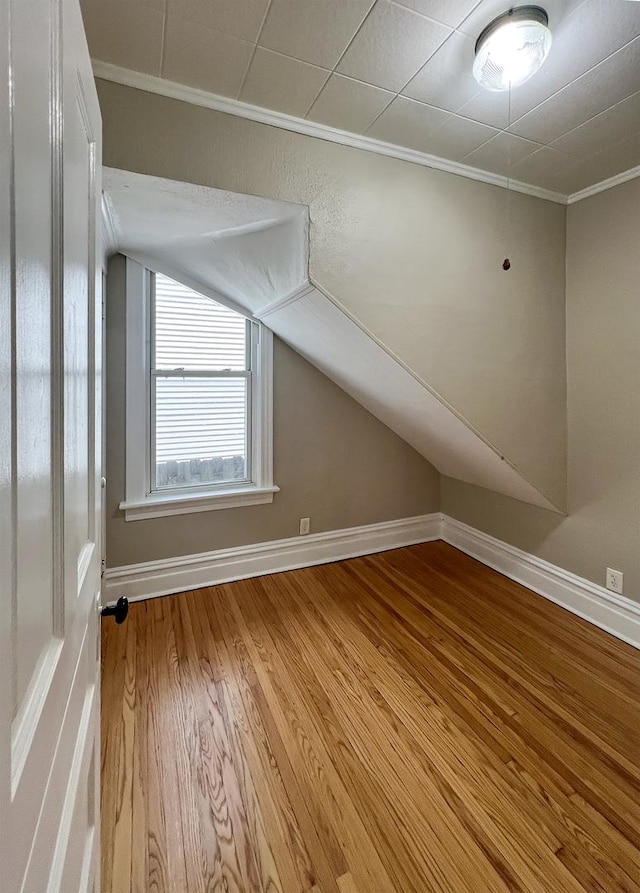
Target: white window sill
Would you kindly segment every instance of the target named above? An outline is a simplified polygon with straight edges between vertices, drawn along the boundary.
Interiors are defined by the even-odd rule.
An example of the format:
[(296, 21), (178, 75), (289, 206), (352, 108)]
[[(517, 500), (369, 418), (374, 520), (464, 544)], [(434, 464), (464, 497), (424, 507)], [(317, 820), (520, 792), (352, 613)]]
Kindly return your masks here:
[(200, 512), (271, 503), (275, 492), (280, 491), (278, 486), (262, 487), (249, 486), (240, 488), (215, 492), (186, 494), (153, 494), (138, 501), (122, 501), (118, 507), (125, 513), (125, 521), (131, 521)]

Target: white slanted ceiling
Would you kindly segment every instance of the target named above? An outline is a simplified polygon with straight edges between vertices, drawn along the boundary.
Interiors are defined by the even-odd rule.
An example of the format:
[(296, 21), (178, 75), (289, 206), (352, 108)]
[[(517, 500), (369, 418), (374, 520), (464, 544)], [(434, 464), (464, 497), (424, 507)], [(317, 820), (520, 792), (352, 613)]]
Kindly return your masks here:
[(112, 169), (105, 168), (104, 193), (120, 251), (200, 291), (204, 290), (243, 312), (254, 311), (296, 289), (306, 279), (308, 262), (308, 209), (303, 206)]
[(115, 238), (114, 248), (153, 268), (261, 321), (424, 456), (443, 474), (552, 510), (558, 508), (479, 432), (386, 348), (317, 284), (308, 281), (308, 213), (306, 207), (105, 168), (103, 178), (107, 209)]

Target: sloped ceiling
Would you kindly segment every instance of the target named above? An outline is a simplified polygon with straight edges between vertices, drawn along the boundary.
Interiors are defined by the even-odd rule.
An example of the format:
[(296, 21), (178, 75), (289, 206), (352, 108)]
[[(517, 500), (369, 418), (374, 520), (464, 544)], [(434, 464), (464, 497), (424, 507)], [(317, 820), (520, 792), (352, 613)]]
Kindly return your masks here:
[(103, 187), (118, 249), (181, 281), (196, 279), (200, 290), (205, 287), (211, 296), (243, 312), (252, 312), (296, 290), (308, 276), (308, 210), (304, 206), (105, 168)]
[(305, 207), (106, 168), (104, 172), (105, 210), (113, 235), (112, 247), (248, 315), (259, 319), (417, 450), (442, 473), (542, 507), (558, 510), (557, 506), (505, 456), (430, 387), (338, 303), (308, 278), (308, 213)]
[[(562, 194), (572, 194), (640, 164), (640, 3), (627, 0), (544, 0), (554, 40), (550, 56), (539, 73), (509, 95), (481, 90), (471, 74), (475, 42), (485, 25), (511, 5), (501, 0), (262, 0), (148, 0), (134, 3), (121, 0), (83, 0), (82, 5), (91, 55), (96, 60), (298, 118), (436, 156)], [(122, 74), (101, 68), (100, 77), (122, 78)]]

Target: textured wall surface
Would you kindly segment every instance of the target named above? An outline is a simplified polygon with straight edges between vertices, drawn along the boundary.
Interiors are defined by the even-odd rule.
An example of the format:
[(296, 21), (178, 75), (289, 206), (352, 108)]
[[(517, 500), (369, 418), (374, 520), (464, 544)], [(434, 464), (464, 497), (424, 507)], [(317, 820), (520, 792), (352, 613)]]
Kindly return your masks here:
[[(525, 477), (558, 505), (564, 504), (566, 473), (565, 260), (565, 207), (427, 168), (270, 127), (108, 82), (98, 82), (104, 122), (104, 160), (112, 167), (309, 205), (311, 225), (311, 276), (518, 467)], [(500, 264), (508, 254), (513, 267), (505, 273)]]
[(640, 178), (574, 204), (568, 208), (567, 271), (568, 471), (568, 518), (559, 516), (451, 479), (442, 481), (442, 510), (471, 525), (604, 586), (606, 566), (624, 571), (624, 594), (640, 601), (640, 251)]
[(312, 533), (414, 516), (439, 510), (439, 475), (429, 463), (306, 361), (280, 341), (274, 338), (274, 481), (281, 489), (271, 504), (127, 522), (117, 506), (124, 499), (125, 441), (125, 328), (124, 259), (117, 255), (109, 264), (107, 296), (107, 566), (112, 567), (277, 539), (297, 535), (299, 517), (310, 517)]

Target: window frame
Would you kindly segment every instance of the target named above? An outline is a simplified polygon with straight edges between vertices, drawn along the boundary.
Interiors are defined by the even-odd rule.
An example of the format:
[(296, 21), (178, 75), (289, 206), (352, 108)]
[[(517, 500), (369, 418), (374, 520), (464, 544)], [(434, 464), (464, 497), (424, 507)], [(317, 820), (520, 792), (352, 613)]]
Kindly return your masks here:
[[(248, 441), (249, 445), (248, 466), (250, 481), (152, 490), (151, 439), (153, 413), (152, 400), (152, 293), (154, 270), (127, 257), (125, 283), (126, 323), (125, 376), (125, 497), (119, 506), (128, 521), (270, 503), (279, 488), (273, 484), (273, 411), (272, 332), (247, 314), (251, 330), (251, 351), (249, 381)], [(219, 296), (187, 283), (183, 284), (223, 304)], [(180, 283), (181, 277), (163, 270), (159, 271)]]

